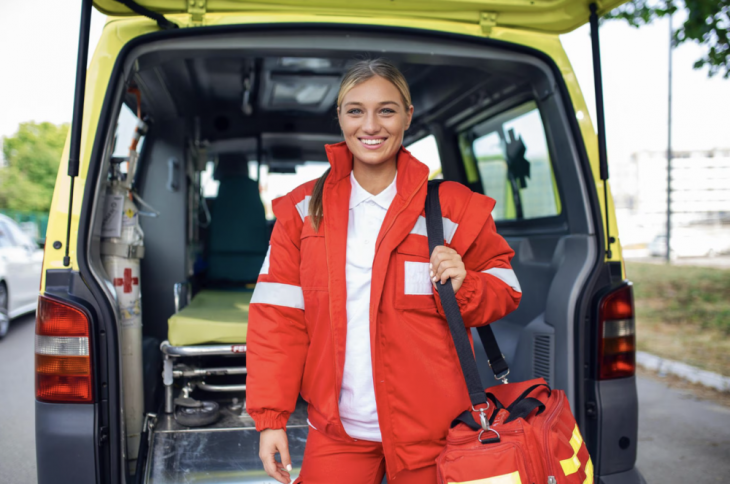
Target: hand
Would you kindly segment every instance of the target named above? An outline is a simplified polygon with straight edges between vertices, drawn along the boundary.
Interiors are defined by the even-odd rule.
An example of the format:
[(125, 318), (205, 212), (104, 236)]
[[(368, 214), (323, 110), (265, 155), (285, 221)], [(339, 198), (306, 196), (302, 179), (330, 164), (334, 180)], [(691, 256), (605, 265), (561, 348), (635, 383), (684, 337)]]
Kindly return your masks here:
[(438, 281), (443, 284), (450, 278), (452, 282), (454, 293), (458, 291), (463, 283), (467, 273), (460, 255), (453, 249), (443, 246), (436, 246), (431, 256), (430, 265), (431, 270), (430, 275), (435, 288)]
[[(284, 484), (289, 484), (291, 480), (290, 472), (292, 468), (286, 431), (282, 429), (266, 429), (260, 432), (260, 447), (259, 456), (264, 466), (265, 472), (271, 477)], [(281, 462), (276, 461), (275, 455), (278, 451), (281, 457)]]

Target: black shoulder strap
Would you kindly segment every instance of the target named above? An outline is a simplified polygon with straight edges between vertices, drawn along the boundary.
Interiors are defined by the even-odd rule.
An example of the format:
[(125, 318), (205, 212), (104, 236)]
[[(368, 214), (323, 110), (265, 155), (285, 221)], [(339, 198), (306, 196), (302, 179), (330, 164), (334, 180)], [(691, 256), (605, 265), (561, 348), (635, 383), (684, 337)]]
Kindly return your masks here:
[[(451, 282), (444, 284), (436, 283), (437, 288), (458, 356), (472, 405), (486, 404), (486, 398), (468, 336), (467, 330), (464, 324)], [(429, 249), (431, 255), (435, 247), (444, 243), (442, 215), (439, 197), (439, 185), (442, 180), (433, 180), (428, 182), (428, 189), (425, 209)], [(490, 327), (486, 325), (478, 328), (491, 367), (495, 373), (495, 377), (504, 377), (509, 370)]]

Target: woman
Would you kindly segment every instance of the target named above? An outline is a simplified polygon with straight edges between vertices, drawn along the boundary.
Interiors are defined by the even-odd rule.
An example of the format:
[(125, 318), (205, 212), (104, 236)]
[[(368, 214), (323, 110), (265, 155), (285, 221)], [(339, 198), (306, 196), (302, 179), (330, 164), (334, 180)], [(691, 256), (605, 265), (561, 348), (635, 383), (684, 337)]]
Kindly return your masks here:
[(429, 169), (401, 146), (414, 112), (408, 87), (402, 73), (383, 59), (357, 62), (343, 78), (337, 102), (338, 117), (345, 142), (325, 146), (331, 167), (323, 176), (274, 201), (276, 221), (269, 250), (249, 308), (247, 408), (260, 432), (260, 456), (267, 474), (283, 483), (290, 483), (291, 464), (285, 428), (299, 394), (307, 401), (310, 428), (299, 482), (309, 484), (343, 483), (379, 484), (386, 472), (390, 481), (400, 484), (437, 482), (434, 460), (444, 445), (450, 422), (470, 404), (456, 354), (435, 285), (451, 279), (466, 326), (478, 326), (497, 320), (516, 308), (522, 294), (509, 262), (514, 253), (496, 231), (491, 214), (495, 201), (454, 182), (443, 182), (440, 187), (445, 243), (429, 254), (424, 213)]

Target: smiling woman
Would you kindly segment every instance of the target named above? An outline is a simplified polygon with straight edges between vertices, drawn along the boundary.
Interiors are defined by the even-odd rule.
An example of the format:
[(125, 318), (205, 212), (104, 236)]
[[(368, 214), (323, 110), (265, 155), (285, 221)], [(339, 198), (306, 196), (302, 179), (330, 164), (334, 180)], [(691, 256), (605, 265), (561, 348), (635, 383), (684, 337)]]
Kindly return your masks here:
[[(436, 482), (434, 459), (441, 450), (449, 424), (458, 408), (469, 407), (460, 382), (458, 359), (442, 353), (435, 372), (422, 381), (415, 375), (424, 373), (423, 355), (437, 355), (448, 335), (444, 312), (434, 286), (450, 280), (467, 327), (487, 324), (515, 310), (522, 294), (509, 262), (514, 252), (497, 232), (490, 214), (495, 201), (454, 182), (444, 182), (439, 188), (443, 204), (444, 244), (429, 252), (423, 218), (429, 168), (401, 146), (415, 112), (406, 80), (394, 65), (381, 59), (356, 62), (344, 75), (337, 100), (337, 113), (344, 142), (326, 146), (331, 169), (318, 179), (304, 184), (274, 202), (276, 221), (269, 251), (251, 300), (248, 334), (247, 409), (261, 434), (259, 454), (268, 475), (283, 483), (290, 483), (291, 460), (285, 426), (299, 392), (309, 404), (309, 434), (298, 482), (332, 482), (333, 474), (355, 484), (379, 484), (385, 474), (403, 484)], [(429, 387), (437, 397), (422, 394)]]
[[(353, 65), (343, 78), (337, 100), (337, 112), (341, 130), (349, 149), (354, 157), (353, 170), (357, 179), (364, 184), (366, 190), (372, 193), (379, 193), (390, 183), (395, 175), (395, 157), (402, 144), (404, 133), (410, 126), (414, 110), (407, 81), (393, 64), (381, 59), (361, 61)], [(314, 188), (309, 206), (309, 211), (312, 225), (317, 231), (322, 217), (322, 189), (329, 173), (329, 169), (318, 181)], [(370, 166), (373, 170), (363, 170), (363, 164)]]

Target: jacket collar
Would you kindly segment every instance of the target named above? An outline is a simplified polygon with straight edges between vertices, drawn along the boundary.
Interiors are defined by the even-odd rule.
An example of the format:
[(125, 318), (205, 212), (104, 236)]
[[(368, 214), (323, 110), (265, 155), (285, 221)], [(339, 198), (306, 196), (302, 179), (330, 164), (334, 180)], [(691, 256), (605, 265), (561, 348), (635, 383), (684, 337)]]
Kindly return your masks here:
[(397, 172), (392, 182), (386, 188), (376, 195), (370, 193), (362, 187), (360, 185), (354, 177), (354, 170), (350, 174), (351, 191), (349, 207), (351, 210), (367, 200), (371, 200), (376, 204), (387, 211), (397, 193), (396, 186), (397, 176)]
[[(396, 165), (397, 173), (396, 182), (397, 196), (405, 201), (410, 200), (414, 192), (420, 188), (430, 172), (428, 167), (413, 157), (409, 151), (402, 146), (397, 154)], [(353, 155), (344, 141), (336, 144), (324, 145), (330, 165), (330, 172), (324, 185), (334, 186), (345, 177), (349, 177), (353, 166)]]

